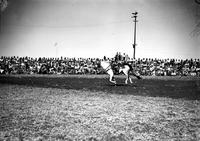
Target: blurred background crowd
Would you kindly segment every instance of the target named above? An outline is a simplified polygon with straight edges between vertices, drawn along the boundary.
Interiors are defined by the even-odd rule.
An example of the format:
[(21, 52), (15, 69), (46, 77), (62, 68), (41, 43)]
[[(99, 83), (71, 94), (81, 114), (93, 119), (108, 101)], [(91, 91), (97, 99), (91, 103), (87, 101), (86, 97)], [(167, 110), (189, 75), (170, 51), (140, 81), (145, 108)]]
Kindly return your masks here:
[[(65, 57), (55, 58), (44, 58), (18, 57), (16, 56), (10, 57), (0, 56), (0, 74), (105, 74), (106, 72), (100, 66), (100, 61), (104, 59), (94, 58), (69, 58)], [(179, 59), (155, 59), (145, 58), (131, 59), (125, 54), (117, 53), (114, 58), (106, 58), (110, 61), (116, 63), (122, 61), (129, 62), (127, 63), (131, 64), (136, 72), (144, 76), (175, 76), (179, 75), (184, 76), (200, 76), (200, 59), (187, 59), (183, 60)], [(114, 68), (115, 74), (118, 74), (117, 68)]]

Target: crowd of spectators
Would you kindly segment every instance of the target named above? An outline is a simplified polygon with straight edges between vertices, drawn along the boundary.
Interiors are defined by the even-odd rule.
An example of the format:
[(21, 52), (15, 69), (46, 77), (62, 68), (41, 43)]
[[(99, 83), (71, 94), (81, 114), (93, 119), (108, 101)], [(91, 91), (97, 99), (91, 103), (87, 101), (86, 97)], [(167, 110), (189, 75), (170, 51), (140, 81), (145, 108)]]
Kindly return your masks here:
[[(43, 57), (43, 58), (20, 57), (12, 56), (14, 57), (8, 57), (2, 56), (0, 59), (0, 74), (103, 74), (107, 73), (101, 68), (99, 64), (102, 59), (96, 58), (68, 58), (64, 57), (56, 58), (47, 58)], [(107, 58), (111, 61), (119, 61), (124, 60), (131, 64), (136, 72), (144, 76), (168, 76), (185, 75), (200, 76), (200, 59), (186, 59), (182, 60), (178, 59), (152, 59), (146, 58), (130, 59), (126, 54), (122, 55), (118, 54), (113, 58)]]

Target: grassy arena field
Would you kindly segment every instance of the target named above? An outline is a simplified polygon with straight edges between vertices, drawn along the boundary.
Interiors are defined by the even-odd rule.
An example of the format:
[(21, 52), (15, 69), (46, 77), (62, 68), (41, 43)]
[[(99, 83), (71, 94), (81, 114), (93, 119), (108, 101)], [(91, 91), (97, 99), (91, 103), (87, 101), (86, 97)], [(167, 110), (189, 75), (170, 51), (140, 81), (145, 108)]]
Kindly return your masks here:
[(183, 140), (187, 141), (194, 140), (200, 140), (200, 78), (192, 77), (146, 77), (142, 80), (138, 80), (134, 79), (134, 84), (124, 85), (124, 76), (117, 76), (118, 85), (114, 86), (108, 82), (108, 76), (75, 76), (23, 75), (6, 76), (2, 75), (0, 79), (0, 140), (32, 140), (37, 141), (46, 140), (50, 141), (57, 140), (65, 140), (69, 141), (76, 140), (104, 141), (157, 140)]

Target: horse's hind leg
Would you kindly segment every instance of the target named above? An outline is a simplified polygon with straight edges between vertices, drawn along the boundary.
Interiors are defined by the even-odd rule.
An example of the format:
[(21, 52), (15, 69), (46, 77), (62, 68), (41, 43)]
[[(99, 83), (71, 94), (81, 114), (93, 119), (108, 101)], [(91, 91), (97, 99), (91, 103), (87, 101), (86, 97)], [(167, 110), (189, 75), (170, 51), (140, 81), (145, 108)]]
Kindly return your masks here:
[(128, 84), (128, 80), (129, 80), (131, 84), (132, 82), (131, 78), (128, 72), (124, 72), (124, 73), (126, 76), (125, 84)]
[(115, 81), (114, 75), (110, 75), (110, 77), (109, 81), (112, 83), (116, 84), (116, 79)]
[(129, 74), (129, 79), (130, 83), (133, 83), (131, 78)]
[(128, 84), (128, 81), (129, 79), (127, 75), (125, 82), (125, 84)]
[(109, 81), (115, 84), (116, 84), (116, 82), (114, 76), (109, 75), (111, 76), (110, 77)]
[(108, 73), (110, 77), (109, 80), (110, 82), (116, 84), (116, 80), (115, 80), (113, 71), (111, 70), (110, 70), (106, 73)]

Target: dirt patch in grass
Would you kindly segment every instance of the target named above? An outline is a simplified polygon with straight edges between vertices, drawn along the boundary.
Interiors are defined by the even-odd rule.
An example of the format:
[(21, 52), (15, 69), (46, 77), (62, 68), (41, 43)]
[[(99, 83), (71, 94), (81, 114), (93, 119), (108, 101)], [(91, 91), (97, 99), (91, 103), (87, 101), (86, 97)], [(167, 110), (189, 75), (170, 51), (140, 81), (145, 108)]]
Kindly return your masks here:
[(71, 90), (52, 88), (41, 88), (25, 86), (0, 84), (0, 136), (0, 140), (69, 140), (67, 141), (76, 140), (108, 140), (106, 141), (116, 140), (124, 141), (135, 140), (200, 140), (200, 100), (192, 100), (176, 99), (160, 97), (152, 97), (129, 95), (119, 95), (117, 94), (99, 91), (96, 92), (87, 90)]

